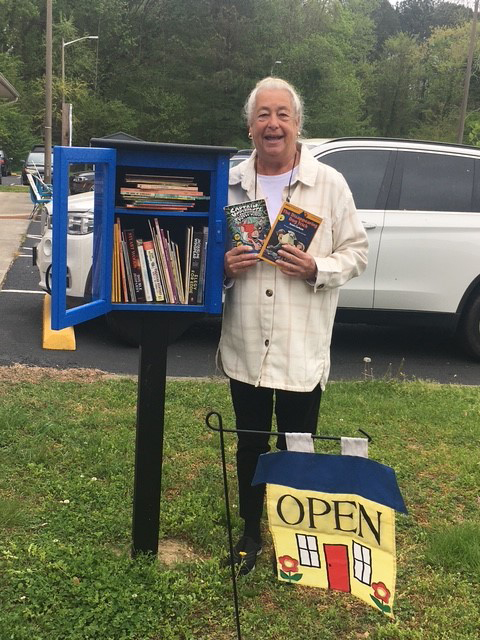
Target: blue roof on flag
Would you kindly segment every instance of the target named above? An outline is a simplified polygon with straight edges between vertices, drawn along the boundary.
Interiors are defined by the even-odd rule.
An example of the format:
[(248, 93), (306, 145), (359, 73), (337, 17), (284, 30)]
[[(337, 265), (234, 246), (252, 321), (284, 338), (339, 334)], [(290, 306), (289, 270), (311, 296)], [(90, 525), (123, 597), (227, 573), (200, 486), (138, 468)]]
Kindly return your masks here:
[(260, 455), (256, 471), (252, 484), (268, 483), (290, 487), (300, 490), (309, 490), (337, 494), (355, 494), (407, 514), (407, 510), (398, 486), (395, 473), (393, 469), (376, 461), (357, 456), (318, 454), (284, 451)]

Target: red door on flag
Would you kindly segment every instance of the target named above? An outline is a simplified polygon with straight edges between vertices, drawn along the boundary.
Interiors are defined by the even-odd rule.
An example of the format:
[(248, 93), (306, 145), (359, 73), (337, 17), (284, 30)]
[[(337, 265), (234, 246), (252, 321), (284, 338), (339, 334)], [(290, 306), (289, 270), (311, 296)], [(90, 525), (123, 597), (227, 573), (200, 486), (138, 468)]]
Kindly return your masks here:
[(349, 566), (348, 557), (348, 548), (344, 545), (330, 545), (324, 544), (324, 551), (326, 562), (328, 582), (330, 589), (346, 592), (350, 592)]

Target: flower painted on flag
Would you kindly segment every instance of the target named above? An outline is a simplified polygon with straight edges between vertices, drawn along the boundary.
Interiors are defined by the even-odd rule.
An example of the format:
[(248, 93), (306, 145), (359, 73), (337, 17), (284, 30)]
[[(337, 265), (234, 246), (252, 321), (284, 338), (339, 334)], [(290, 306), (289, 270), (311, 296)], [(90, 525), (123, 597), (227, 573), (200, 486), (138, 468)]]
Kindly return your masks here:
[(278, 558), (278, 562), (280, 563), (281, 567), (280, 572), (280, 576), (284, 579), (290, 582), (293, 581), (298, 582), (302, 578), (303, 574), (298, 573), (298, 567), (299, 561), (287, 555), (285, 555)]
[(374, 591), (374, 595), (370, 595), (371, 598), (376, 605), (381, 610), (385, 613), (389, 613), (391, 611), (391, 607), (388, 604), (391, 594), (389, 590), (382, 581), (377, 583), (372, 583), (371, 586)]
[(388, 590), (383, 582), (379, 582), (377, 583), (372, 583), (372, 587), (374, 591), (374, 596), (382, 601), (387, 605), (391, 594), (389, 590)]
[(298, 560), (294, 559), (287, 555), (278, 558), (280, 564), (283, 571), (288, 572), (294, 572), (294, 573), (298, 571)]

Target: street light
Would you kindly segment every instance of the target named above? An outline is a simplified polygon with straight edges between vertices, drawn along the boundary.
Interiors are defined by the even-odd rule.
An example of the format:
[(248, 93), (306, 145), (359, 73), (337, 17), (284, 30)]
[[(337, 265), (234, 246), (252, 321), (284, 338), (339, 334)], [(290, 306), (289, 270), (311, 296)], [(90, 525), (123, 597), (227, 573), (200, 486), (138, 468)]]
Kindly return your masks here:
[(270, 73), (270, 76), (273, 76), (274, 69), (276, 65), (281, 65), (282, 63), (282, 61), (280, 60), (276, 60), (272, 65)]
[[(67, 42), (66, 43), (62, 37), (62, 52), (61, 61), (62, 83), (62, 118), (61, 141), (62, 146), (71, 146), (71, 128), (70, 124), (71, 106), (70, 104), (68, 110), (65, 102), (65, 47), (77, 42), (88, 39), (93, 40), (98, 40), (98, 35), (87, 35)], [(68, 126), (66, 125), (68, 120)]]

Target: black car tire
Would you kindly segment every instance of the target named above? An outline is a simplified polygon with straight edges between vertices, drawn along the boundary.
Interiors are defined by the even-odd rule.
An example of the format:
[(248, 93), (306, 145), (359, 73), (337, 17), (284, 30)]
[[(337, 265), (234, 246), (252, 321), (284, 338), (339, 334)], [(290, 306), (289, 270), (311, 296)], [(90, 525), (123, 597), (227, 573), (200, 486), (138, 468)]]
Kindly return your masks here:
[(480, 291), (477, 291), (474, 298), (468, 304), (462, 315), (459, 327), (459, 337), (464, 350), (475, 359), (480, 360)]

